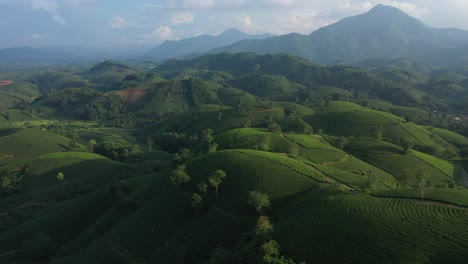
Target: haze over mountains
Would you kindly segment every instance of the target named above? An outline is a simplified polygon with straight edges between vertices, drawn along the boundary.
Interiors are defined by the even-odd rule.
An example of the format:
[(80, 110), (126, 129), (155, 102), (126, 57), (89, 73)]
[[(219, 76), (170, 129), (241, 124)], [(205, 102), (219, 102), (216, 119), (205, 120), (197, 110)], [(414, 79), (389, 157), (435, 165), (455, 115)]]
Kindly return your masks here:
[(239, 41), (247, 39), (264, 39), (274, 36), (270, 34), (254, 35), (249, 35), (235, 28), (231, 28), (216, 36), (203, 35), (178, 41), (168, 40), (161, 45), (150, 50), (144, 55), (158, 59), (163, 59), (179, 57), (199, 53), (204, 53), (214, 49), (233, 44)]
[(113, 52), (106, 50), (96, 50), (92, 51), (81, 48), (16, 48), (0, 50), (0, 63), (8, 63), (12, 61), (28, 63), (62, 63), (96, 59), (116, 59), (143, 58), (159, 61), (174, 58), (180, 59), (225, 52), (233, 53), (242, 52), (252, 52), (260, 54), (272, 54), (285, 53), (305, 58), (319, 64), (335, 64), (339, 63), (356, 64), (363, 60), (377, 58), (395, 58), (404, 57), (436, 67), (457, 66), (463, 66), (465, 62), (463, 54), (467, 52), (468, 38), (468, 31), (453, 28), (439, 29), (429, 27), (419, 20), (408, 15), (397, 8), (383, 5), (378, 5), (369, 11), (363, 14), (343, 19), (338, 22), (315, 31), (308, 35), (294, 33), (278, 36), (273, 36), (269, 34), (255, 35), (250, 35), (233, 28), (227, 30), (218, 36), (204, 35), (177, 41), (168, 40), (161, 45), (145, 51), (141, 48), (118, 49)]

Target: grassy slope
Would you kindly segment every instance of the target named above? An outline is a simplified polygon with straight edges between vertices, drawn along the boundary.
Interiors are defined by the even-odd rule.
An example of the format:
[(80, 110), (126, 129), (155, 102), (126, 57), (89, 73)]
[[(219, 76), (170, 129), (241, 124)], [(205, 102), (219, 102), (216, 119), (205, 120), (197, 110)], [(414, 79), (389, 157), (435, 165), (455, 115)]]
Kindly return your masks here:
[(9, 163), (33, 159), (37, 156), (48, 153), (63, 151), (68, 149), (69, 140), (65, 138), (49, 132), (36, 129), (16, 129), (12, 130), (1, 130), (4, 131), (12, 131), (0, 137), (0, 154), (13, 155), (13, 157), (5, 160), (0, 160), (0, 166)]

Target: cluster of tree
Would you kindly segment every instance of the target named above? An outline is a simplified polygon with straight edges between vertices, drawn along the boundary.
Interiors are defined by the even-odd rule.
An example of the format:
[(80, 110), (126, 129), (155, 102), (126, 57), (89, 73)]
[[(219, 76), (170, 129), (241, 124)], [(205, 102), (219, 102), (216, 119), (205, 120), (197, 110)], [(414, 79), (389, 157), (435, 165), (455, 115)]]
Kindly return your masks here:
[(125, 103), (123, 99), (117, 95), (109, 94), (110, 95), (100, 97), (95, 100), (91, 101), (90, 103), (79, 109), (77, 111), (80, 115), (81, 118), (89, 120), (97, 121), (104, 120), (125, 119), (128, 115), (128, 111)]
[(243, 234), (240, 242), (231, 249), (219, 247), (214, 249), (211, 254), (211, 257), (207, 263), (249, 263), (272, 264), (294, 264), (295, 262), (291, 259), (281, 254), (279, 243), (273, 239), (274, 227), (268, 216), (262, 214), (264, 208), (270, 207), (270, 201), (268, 195), (259, 191), (253, 191), (249, 193), (248, 204), (250, 205), (260, 214), (253, 230)]
[(220, 185), (222, 184), (227, 177), (227, 174), (222, 170), (217, 170), (208, 177), (207, 181), (200, 182), (197, 186), (197, 192), (192, 194), (192, 207), (199, 212), (203, 210), (206, 205), (204, 201), (208, 201), (213, 195), (210, 196), (210, 191), (214, 189), (214, 195), (217, 196)]
[(283, 131), (292, 132), (303, 134), (311, 134), (314, 132), (312, 126), (301, 118), (287, 118), (289, 119), (284, 119), (281, 121), (281, 125), (283, 129)]
[(93, 139), (88, 142), (88, 145), (90, 152), (94, 152), (110, 158), (116, 160), (120, 160), (125, 161), (136, 152), (138, 151), (139, 147), (135, 145), (124, 145), (120, 143), (116, 142), (110, 142), (98, 143)]
[(0, 180), (1, 178), (0, 193), (2, 195), (9, 195), (14, 193), (21, 189), (21, 183), (23, 179), (23, 174), (26, 169), (27, 171), (27, 166), (26, 168), (21, 170), (22, 171), (12, 170), (8, 170), (0, 171)]

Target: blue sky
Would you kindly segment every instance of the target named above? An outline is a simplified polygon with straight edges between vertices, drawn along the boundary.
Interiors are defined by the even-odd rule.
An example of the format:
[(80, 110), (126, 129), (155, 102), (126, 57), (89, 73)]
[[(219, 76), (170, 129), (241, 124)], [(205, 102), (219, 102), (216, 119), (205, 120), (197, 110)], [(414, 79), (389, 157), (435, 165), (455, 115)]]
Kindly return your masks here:
[(395, 6), (420, 19), (428, 25), (436, 27), (456, 27), (468, 29), (468, 20), (464, 19), (468, 11), (468, 0), (408, 0), (404, 1), (388, 0), (242, 0), (97, 0), (0, 0), (0, 48), (19, 46), (84, 46), (95, 47), (149, 45), (156, 45), (167, 39), (180, 39), (205, 34), (218, 34), (227, 28), (234, 27), (253, 34), (263, 33), (282, 34), (293, 32), (308, 34), (319, 28), (335, 22), (342, 18), (365, 12), (379, 3)]

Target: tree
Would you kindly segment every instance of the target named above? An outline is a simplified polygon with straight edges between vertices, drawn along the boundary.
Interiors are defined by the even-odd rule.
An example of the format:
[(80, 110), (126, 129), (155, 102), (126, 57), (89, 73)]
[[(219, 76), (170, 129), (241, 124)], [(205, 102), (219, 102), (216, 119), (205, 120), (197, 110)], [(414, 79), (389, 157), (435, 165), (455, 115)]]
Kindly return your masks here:
[(279, 244), (274, 240), (269, 240), (263, 244), (261, 248), (262, 250), (263, 255), (266, 257), (275, 257), (279, 256)]
[(219, 186), (227, 176), (227, 174), (222, 170), (216, 170), (208, 179), (208, 183), (215, 189), (217, 195)]
[(185, 165), (178, 165), (176, 169), (174, 169), (170, 178), (171, 181), (174, 185), (179, 186), (188, 182), (192, 179), (191, 178), (185, 171), (186, 167)]
[(209, 128), (203, 130), (202, 131), (201, 135), (202, 139), (211, 144), (211, 143), (213, 140), (214, 139), (213, 134), (214, 133), (213, 129)]
[(61, 183), (61, 189), (63, 195), (64, 189), (64, 183), (63, 185), (64, 177), (65, 177), (63, 172), (59, 172), (56, 177), (57, 177), (57, 178)]
[(252, 122), (250, 118), (246, 118), (243, 122), (243, 126), (244, 128), (248, 128), (250, 127)]
[(151, 151), (154, 143), (151, 137), (149, 137), (147, 138), (148, 150)]
[(189, 149), (184, 148), (179, 150), (179, 153), (175, 153), (173, 156), (174, 161), (181, 164), (193, 157), (192, 153), (191, 153), (190, 149)]
[(306, 122), (301, 118), (299, 118), (298, 120), (297, 118), (296, 128), (297, 129), (295, 129), (297, 133), (307, 134), (311, 134), (313, 133), (313, 129), (311, 125)]
[(201, 195), (205, 195), (208, 191), (208, 184), (204, 181), (200, 182), (197, 186), (197, 188), (198, 190)]
[(264, 207), (265, 208), (271, 207), (270, 206), (270, 200), (268, 195), (259, 191), (251, 191), (250, 193), (249, 191), (248, 204), (252, 206), (253, 206), (258, 213), (260, 213)]
[(346, 138), (342, 136), (336, 139), (336, 147), (337, 147), (342, 150), (344, 149), (349, 142), (350, 141)]
[(367, 177), (366, 183), (365, 181), (363, 188), (363, 191), (367, 193), (372, 192), (374, 189), (375, 191), (376, 182), (376, 178), (372, 171), (367, 171), (369, 172), (363, 171), (363, 175)]
[(263, 239), (269, 239), (273, 231), (273, 226), (270, 222), (268, 217), (263, 215), (259, 217), (256, 226), (256, 235)]
[(94, 152), (94, 149), (97, 143), (95, 139), (91, 139), (88, 143), (88, 145), (90, 152)]
[(268, 135), (264, 134), (263, 134), (259, 136), (258, 135), (256, 143), (254, 146), (254, 147), (256, 150), (267, 151), (270, 149), (270, 138)]
[(281, 126), (275, 122), (272, 123), (271, 123), (267, 126), (267, 130), (270, 132), (276, 133), (280, 133), (282, 130)]
[(294, 158), (298, 156), (299, 152), (299, 148), (297, 144), (293, 143), (288, 146), (287, 153), (288, 157), (290, 157)]
[(68, 146), (72, 149), (75, 149), (77, 146), (77, 142), (74, 140), (70, 140), (68, 145), (70, 145)]
[(424, 201), (424, 192), (427, 182), (427, 175), (423, 172), (418, 172), (416, 176), (418, 188), (420, 190), (421, 196), (421, 201)]
[(412, 143), (409, 141), (405, 139), (403, 139), (399, 141), (399, 144), (403, 149), (404, 154), (408, 154), (412, 147), (413, 147), (413, 143)]
[(199, 209), (201, 209), (203, 200), (202, 196), (196, 193), (193, 193), (191, 197), (192, 202), (191, 204), (192, 208)]
[(207, 153), (209, 153), (216, 152), (218, 148), (219, 145), (216, 143), (212, 143), (208, 145)]
[(214, 152), (216, 151), (218, 146), (216, 143), (212, 143), (214, 139), (213, 134), (214, 133), (213, 129), (209, 128), (202, 130), (201, 136), (204, 141), (205, 147), (207, 153)]

